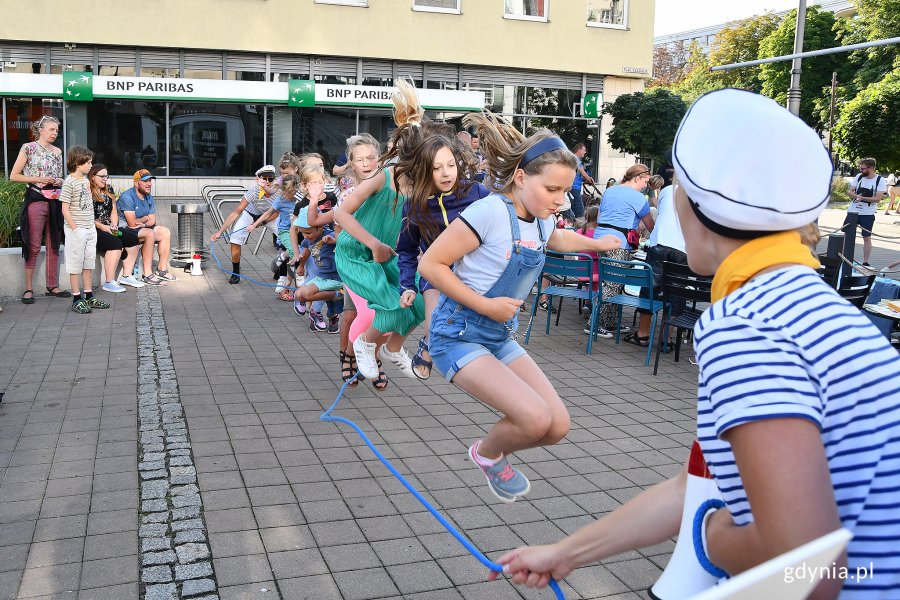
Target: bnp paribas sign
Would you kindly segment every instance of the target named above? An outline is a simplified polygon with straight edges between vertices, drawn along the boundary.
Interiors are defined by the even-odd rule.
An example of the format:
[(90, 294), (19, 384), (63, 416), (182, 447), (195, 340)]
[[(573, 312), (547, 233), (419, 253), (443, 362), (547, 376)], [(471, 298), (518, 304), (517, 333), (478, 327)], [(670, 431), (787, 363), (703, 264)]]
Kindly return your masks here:
[[(327, 84), (310, 80), (292, 80), (285, 82), (135, 77), (101, 76), (88, 72), (63, 72), (62, 77), (62, 91), (52, 93), (72, 102), (86, 102), (105, 99), (127, 99), (151, 101), (186, 101), (279, 104), (297, 108), (320, 106), (392, 107), (393, 87)], [(480, 91), (417, 89), (423, 108), (435, 110), (480, 111), (484, 105), (484, 93)], [(0, 95), (28, 95), (30, 88), (41, 94), (48, 92), (46, 83), (53, 87), (60, 85), (49, 83), (60, 75), (0, 74)]]

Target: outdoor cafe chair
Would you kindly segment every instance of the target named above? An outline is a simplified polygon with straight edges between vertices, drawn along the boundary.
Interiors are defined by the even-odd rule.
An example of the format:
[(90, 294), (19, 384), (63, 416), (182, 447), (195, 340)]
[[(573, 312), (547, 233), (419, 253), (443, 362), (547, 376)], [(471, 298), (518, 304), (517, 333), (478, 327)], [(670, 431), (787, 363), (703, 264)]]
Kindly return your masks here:
[[(648, 290), (648, 298), (635, 297), (623, 292), (610, 298), (604, 299), (600, 293), (599, 305), (610, 304), (618, 305), (618, 314), (615, 341), (617, 345), (620, 340), (623, 307), (641, 308), (649, 311), (652, 316), (649, 341), (646, 354), (645, 366), (649, 366), (654, 343), (658, 312), (663, 309), (663, 301), (654, 299), (653, 286), (653, 273), (649, 264), (641, 261), (624, 261), (616, 259), (600, 257), (599, 261), (600, 284), (607, 283), (620, 284)], [(596, 326), (596, 319), (599, 313), (592, 314), (591, 329), (591, 339)]]
[[(679, 361), (682, 333), (685, 329), (691, 331), (703, 312), (696, 307), (698, 303), (711, 303), (711, 295), (712, 277), (700, 276), (692, 272), (686, 264), (664, 261), (661, 284), (664, 307), (654, 365), (654, 375), (658, 373), (659, 360), (663, 347), (666, 343), (667, 333), (670, 327), (676, 327), (674, 354), (675, 363)], [(672, 316), (673, 305), (671, 301), (675, 298), (679, 298), (684, 300), (686, 304), (691, 303), (690, 308), (686, 305), (683, 312), (676, 316)]]
[[(525, 338), (525, 344), (529, 343), (531, 331), (541, 295), (547, 295), (548, 308), (545, 334), (550, 334), (550, 320), (552, 315), (553, 297), (560, 297), (560, 309), (563, 298), (572, 298), (586, 302), (591, 308), (591, 335), (589, 335), (586, 350), (587, 354), (591, 354), (599, 302), (600, 292), (590, 284), (594, 279), (594, 260), (588, 254), (547, 252), (545, 263), (537, 284), (537, 293), (531, 307), (529, 324)], [(552, 282), (550, 286), (542, 287), (545, 277)], [(584, 281), (589, 282), (585, 287)]]

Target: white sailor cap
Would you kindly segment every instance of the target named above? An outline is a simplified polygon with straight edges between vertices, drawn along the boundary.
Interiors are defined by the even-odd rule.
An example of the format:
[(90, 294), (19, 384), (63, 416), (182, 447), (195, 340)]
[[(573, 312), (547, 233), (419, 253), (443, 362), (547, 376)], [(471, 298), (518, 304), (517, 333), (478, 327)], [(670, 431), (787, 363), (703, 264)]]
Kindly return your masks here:
[(749, 239), (772, 232), (794, 229), (813, 222), (828, 203), (833, 168), (830, 158), (818, 134), (801, 120), (767, 97), (743, 90), (723, 89), (706, 94), (694, 102), (682, 120), (673, 145), (673, 163), (679, 183), (684, 189), (699, 220), (711, 230), (724, 236), (739, 239)]

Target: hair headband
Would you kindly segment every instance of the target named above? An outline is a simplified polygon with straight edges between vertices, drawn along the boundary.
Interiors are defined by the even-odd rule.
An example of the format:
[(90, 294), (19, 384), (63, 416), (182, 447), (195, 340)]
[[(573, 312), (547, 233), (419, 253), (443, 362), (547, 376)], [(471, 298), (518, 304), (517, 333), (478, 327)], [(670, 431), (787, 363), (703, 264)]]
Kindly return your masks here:
[(522, 168), (530, 162), (542, 155), (557, 150), (569, 150), (565, 144), (559, 137), (553, 136), (542, 140), (538, 142), (526, 151), (523, 156), (519, 166)]

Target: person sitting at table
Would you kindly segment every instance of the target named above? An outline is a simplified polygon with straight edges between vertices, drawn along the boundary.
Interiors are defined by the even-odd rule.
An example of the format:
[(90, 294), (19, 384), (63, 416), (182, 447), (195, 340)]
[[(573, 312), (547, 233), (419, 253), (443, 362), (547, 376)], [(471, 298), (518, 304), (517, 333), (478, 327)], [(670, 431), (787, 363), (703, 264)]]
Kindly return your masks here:
[[(629, 260), (632, 251), (636, 249), (639, 242), (637, 228), (639, 223), (643, 223), (647, 230), (652, 232), (654, 225), (648, 200), (640, 191), (646, 186), (651, 176), (649, 168), (642, 164), (635, 164), (627, 170), (620, 184), (607, 189), (601, 201), (597, 227), (594, 232), (594, 238), (598, 239), (606, 235), (612, 235), (618, 238), (622, 244), (621, 248), (602, 253), (601, 258), (610, 258), (620, 260)], [(617, 325), (618, 307), (613, 304), (603, 304), (599, 317), (598, 327), (594, 329), (596, 337), (611, 338)], [(602, 298), (607, 299), (622, 293), (623, 285), (603, 282), (602, 287)], [(585, 328), (585, 333), (589, 333), (590, 328)]]

